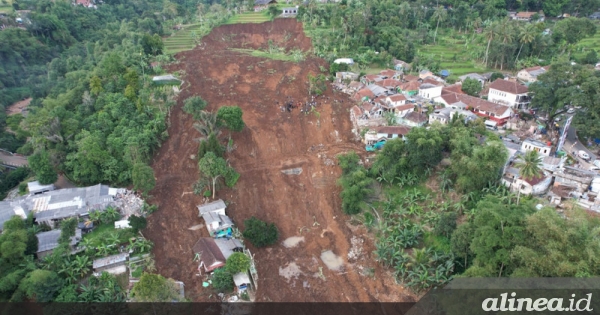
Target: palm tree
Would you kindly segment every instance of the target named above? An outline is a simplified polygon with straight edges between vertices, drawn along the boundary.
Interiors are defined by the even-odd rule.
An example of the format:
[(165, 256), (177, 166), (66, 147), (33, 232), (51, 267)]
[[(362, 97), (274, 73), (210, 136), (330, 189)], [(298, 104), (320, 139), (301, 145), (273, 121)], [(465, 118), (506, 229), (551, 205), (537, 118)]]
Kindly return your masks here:
[(524, 156), (519, 154), (520, 161), (514, 164), (515, 168), (519, 169), (519, 175), (525, 179), (529, 179), (537, 177), (541, 172), (541, 158), (538, 152), (534, 150), (527, 152)]
[(447, 13), (445, 9), (441, 6), (438, 6), (434, 12), (432, 18), (437, 19), (437, 23), (436, 28), (434, 35), (434, 45), (436, 42), (436, 38), (439, 25), (441, 21), (445, 21), (447, 17)]
[(213, 112), (201, 111), (198, 118), (198, 122), (193, 124), (193, 126), (202, 136), (197, 140), (207, 139), (212, 133), (217, 137), (220, 133), (217, 123), (217, 114)]
[(535, 39), (537, 31), (534, 25), (535, 24), (527, 23), (524, 27), (520, 28), (519, 36), (519, 40), (521, 44), (517, 56), (515, 60), (515, 64), (517, 64), (523, 45), (531, 43)]
[(485, 54), (485, 58), (484, 62), (487, 68), (488, 63), (489, 49), (492, 40), (496, 37), (498, 33), (496, 29), (496, 24), (494, 23), (490, 23), (492, 24), (487, 25), (483, 33), (484, 37), (488, 40), (488, 42)]

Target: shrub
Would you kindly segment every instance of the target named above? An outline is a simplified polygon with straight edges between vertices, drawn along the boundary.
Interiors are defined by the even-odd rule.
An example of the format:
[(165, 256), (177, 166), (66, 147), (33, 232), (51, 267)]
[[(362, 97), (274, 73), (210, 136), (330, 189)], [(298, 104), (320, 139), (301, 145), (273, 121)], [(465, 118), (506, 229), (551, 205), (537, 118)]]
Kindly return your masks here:
[(254, 246), (259, 247), (263, 247), (268, 246), (273, 244), (277, 241), (278, 237), (278, 230), (274, 224), (272, 223), (269, 224), (254, 217), (252, 217), (244, 221), (245, 229), (243, 233), (244, 238), (248, 239)]
[(207, 102), (200, 97), (198, 96), (192, 96), (194, 97), (187, 98), (184, 102), (183, 111), (193, 116), (194, 119), (198, 119), (200, 112), (206, 108), (207, 104)]
[(249, 269), (251, 262), (249, 257), (243, 253), (237, 252), (232, 254), (229, 258), (227, 258), (225, 269), (232, 274), (234, 274), (246, 271)]
[(136, 233), (141, 230), (145, 229), (147, 225), (147, 221), (145, 217), (133, 215), (129, 217), (129, 223), (131, 227), (135, 232)]
[(212, 281), (213, 286), (216, 290), (221, 292), (225, 292), (233, 290), (233, 277), (230, 272), (229, 272), (224, 268), (218, 268), (213, 272)]

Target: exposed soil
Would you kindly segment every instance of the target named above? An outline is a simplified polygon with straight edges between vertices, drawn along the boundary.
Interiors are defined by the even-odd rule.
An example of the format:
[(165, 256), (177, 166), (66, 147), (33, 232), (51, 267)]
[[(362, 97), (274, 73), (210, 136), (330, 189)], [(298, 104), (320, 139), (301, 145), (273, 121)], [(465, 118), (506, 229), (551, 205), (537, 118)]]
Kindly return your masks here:
[[(325, 60), (310, 58), (298, 64), (252, 57), (228, 50), (234, 48), (266, 49), (269, 39), (281, 47), (311, 51), (311, 42), (302, 31), (302, 25), (291, 19), (278, 19), (273, 22), (220, 26), (203, 39), (203, 45), (176, 56), (180, 62), (168, 70), (182, 71), (185, 84), (171, 117), (168, 140), (164, 143), (153, 163), (157, 184), (151, 195), (160, 209), (150, 217), (148, 227), (143, 233), (155, 243), (154, 251), (157, 270), (160, 274), (185, 282), (186, 296), (195, 301), (216, 300), (216, 293), (209, 288), (202, 288), (202, 277), (196, 275), (198, 266), (191, 249), (200, 236), (208, 236), (206, 229), (189, 229), (204, 222), (198, 217), (196, 205), (203, 202), (202, 197), (191, 193), (193, 184), (198, 178), (197, 160), (190, 158), (197, 153), (198, 143), (193, 140), (198, 137), (191, 117), (180, 110), (183, 100), (193, 95), (199, 95), (209, 102), (209, 111), (224, 105), (238, 105), (243, 109), (246, 126), (243, 132), (231, 134), (237, 149), (227, 155), (229, 162), (242, 175), (235, 188), (219, 190), (216, 196), (228, 202), (227, 213), (242, 231), (244, 220), (252, 216), (275, 223), (281, 232), (279, 244), (259, 250), (247, 244), (254, 255), (258, 271), (257, 301), (414, 301), (414, 296), (393, 281), (393, 276), (375, 261), (373, 240), (363, 227), (350, 224), (349, 217), (343, 214), (336, 180), (342, 171), (334, 164), (336, 155), (352, 150), (364, 152), (363, 145), (354, 139), (349, 115), (350, 101), (346, 95), (328, 90), (324, 96), (317, 99), (319, 116), (312, 114), (306, 115), (295, 109), (290, 113), (278, 109), (288, 96), (303, 102), (308, 100), (308, 73), (319, 74), (319, 66), (326, 66)], [(327, 251), (326, 257), (340, 257), (343, 263), (336, 271), (328, 268), (320, 257)], [(296, 235), (305, 238), (293, 246), (284, 246), (283, 241)], [(333, 104), (334, 98), (345, 102)], [(223, 131), (223, 141), (229, 132)]]
[(33, 98), (28, 98), (21, 101), (14, 103), (7, 107), (6, 111), (9, 116), (14, 114), (23, 113), (23, 112), (31, 102)]

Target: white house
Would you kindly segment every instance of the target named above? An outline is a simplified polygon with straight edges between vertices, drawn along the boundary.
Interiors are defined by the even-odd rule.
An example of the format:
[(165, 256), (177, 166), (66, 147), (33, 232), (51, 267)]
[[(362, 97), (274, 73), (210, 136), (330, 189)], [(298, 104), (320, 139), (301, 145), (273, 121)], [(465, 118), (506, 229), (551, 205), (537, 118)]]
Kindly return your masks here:
[(521, 146), (521, 151), (526, 152), (531, 151), (533, 150), (538, 151), (539, 154), (543, 156), (550, 156), (552, 146), (546, 143), (544, 143), (540, 141), (532, 139), (528, 139), (524, 140)]
[(403, 105), (395, 107), (394, 108), (394, 112), (397, 117), (403, 117), (410, 113), (414, 111), (414, 105), (411, 103)]
[(199, 211), (199, 215), (204, 219), (207, 229), (210, 235), (216, 237), (226, 237), (232, 234), (233, 222), (225, 213), (226, 204), (220, 198), (219, 200), (209, 203), (197, 206)]
[(497, 79), (490, 85), (489, 89), (488, 100), (492, 102), (502, 104), (517, 109), (525, 109), (531, 101), (528, 95), (528, 88), (525, 86), (517, 82), (513, 82), (502, 79)]
[(441, 97), (443, 85), (436, 85), (428, 83), (423, 83), (425, 84), (420, 85), (418, 93), (419, 95), (420, 96), (427, 99), (436, 101)]
[(351, 58), (340, 58), (335, 60), (334, 59), (334, 63), (339, 64), (344, 64), (353, 65), (354, 63), (353, 59)]
[[(540, 176), (532, 178), (525, 179), (520, 177), (512, 177), (504, 176), (502, 179), (503, 184), (508, 187), (509, 187), (511, 191), (520, 191), (521, 194), (526, 195), (540, 195), (546, 193), (550, 187), (552, 181), (552, 177), (545, 174), (541, 174)], [(518, 175), (518, 170), (511, 168), (512, 172), (506, 172), (509, 173), (517, 173)]]
[(432, 124), (434, 122), (438, 122), (442, 124), (447, 124), (453, 119), (455, 115), (462, 115), (465, 123), (469, 121), (476, 120), (478, 116), (469, 111), (465, 110), (448, 107), (442, 109), (434, 111), (429, 117), (429, 124)]
[(546, 66), (546, 67), (537, 66), (535, 67), (527, 68), (522, 70), (518, 72), (517, 77), (520, 80), (527, 83), (532, 83), (537, 81), (537, 77), (542, 74), (548, 71), (550, 67)]
[(366, 145), (371, 145), (380, 141), (385, 140), (393, 139), (399, 137), (403, 139), (409, 132), (411, 128), (404, 126), (383, 126), (381, 127), (376, 127), (368, 131), (365, 135), (364, 141)]
[(464, 83), (464, 81), (468, 78), (476, 80), (480, 82), (482, 87), (483, 87), (485, 83), (487, 80), (487, 78), (479, 74), (475, 73), (470, 73), (459, 77), (460, 81)]
[(395, 107), (401, 106), (406, 104), (406, 97), (402, 94), (395, 94), (397, 95), (388, 96), (386, 99), (386, 101), (390, 106)]

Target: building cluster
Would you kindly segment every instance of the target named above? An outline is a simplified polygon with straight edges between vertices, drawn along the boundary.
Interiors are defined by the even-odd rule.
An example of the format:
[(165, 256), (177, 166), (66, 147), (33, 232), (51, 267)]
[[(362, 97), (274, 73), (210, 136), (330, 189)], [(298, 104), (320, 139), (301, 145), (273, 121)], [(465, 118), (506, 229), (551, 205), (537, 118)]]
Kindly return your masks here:
[[(558, 205), (567, 200), (572, 200), (585, 209), (600, 212), (600, 199), (598, 195), (600, 191), (600, 174), (596, 171), (566, 165), (567, 156), (557, 156), (554, 147), (550, 141), (546, 142), (530, 138), (521, 141), (518, 137), (511, 135), (503, 138), (505, 146), (509, 152), (509, 158), (504, 169), (502, 180), (503, 184), (519, 194), (540, 196), (545, 197), (553, 204)], [(526, 152), (536, 150), (540, 157), (541, 172), (538, 176), (531, 178), (521, 177), (520, 170), (514, 166)]]
[(251, 260), (251, 266), (249, 270), (232, 275), (236, 290), (238, 294), (249, 289), (256, 289), (257, 278), (257, 274), (252, 255), (249, 250), (245, 248), (242, 242), (236, 238), (234, 225), (230, 217), (226, 215), (226, 205), (224, 201), (220, 200), (196, 206), (199, 212), (199, 217), (203, 218), (207, 230), (210, 237), (204, 237), (199, 239), (192, 249), (195, 255), (194, 261), (199, 261), (198, 270), (200, 274), (210, 274), (215, 270), (225, 266), (228, 258), (234, 253), (238, 252), (246, 254)]
[[(454, 116), (459, 115), (467, 122), (482, 117), (490, 128), (496, 128), (503, 125), (520, 110), (526, 109), (530, 102), (527, 86), (514, 79), (499, 78), (489, 83), (491, 73), (483, 74), (469, 74), (461, 77), (459, 82), (452, 85), (446, 84), (444, 78), (448, 75), (448, 71), (441, 71), (439, 76), (426, 69), (415, 75), (405, 73), (411, 66), (405, 62), (396, 59), (394, 69), (386, 69), (377, 74), (366, 75), (359, 78), (357, 74), (350, 72), (337, 72), (334, 88), (350, 95), (356, 104), (351, 109), (350, 113), (356, 134), (361, 136), (367, 146), (385, 140), (404, 136), (411, 128), (420, 127), (436, 122), (445, 124), (452, 120)], [(475, 79), (483, 85), (489, 85), (487, 99), (471, 96), (462, 91), (462, 82), (468, 78)]]

